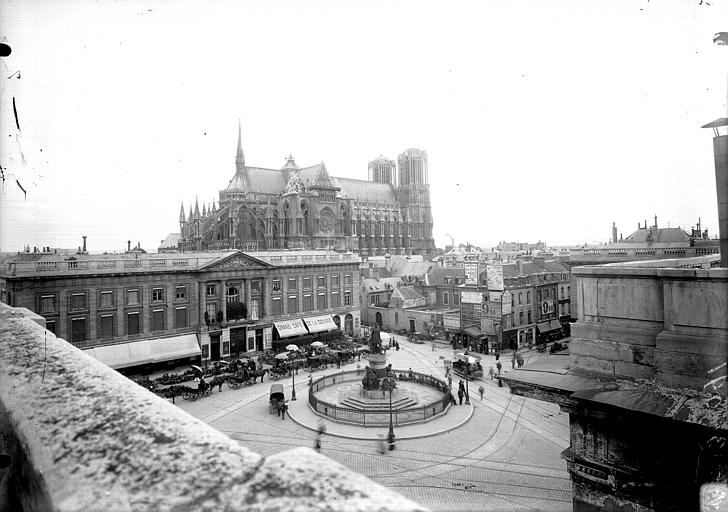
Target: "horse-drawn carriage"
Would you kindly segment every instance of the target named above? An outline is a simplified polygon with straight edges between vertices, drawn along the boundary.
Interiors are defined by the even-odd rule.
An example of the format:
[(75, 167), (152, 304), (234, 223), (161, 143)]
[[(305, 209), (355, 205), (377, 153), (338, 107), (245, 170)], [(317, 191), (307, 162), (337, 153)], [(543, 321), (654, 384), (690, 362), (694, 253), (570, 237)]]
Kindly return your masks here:
[(187, 400), (194, 401), (204, 396), (210, 396), (212, 392), (212, 388), (210, 385), (206, 385), (203, 387), (198, 387), (197, 389), (189, 387), (186, 388), (182, 394), (183, 399)]
[(271, 414), (277, 411), (281, 408), (285, 406), (285, 398), (283, 385), (277, 383), (271, 385), (270, 391), (269, 402), (269, 413)]
[(277, 364), (268, 370), (270, 380), (278, 380), (287, 377), (291, 375), (291, 370), (284, 364)]

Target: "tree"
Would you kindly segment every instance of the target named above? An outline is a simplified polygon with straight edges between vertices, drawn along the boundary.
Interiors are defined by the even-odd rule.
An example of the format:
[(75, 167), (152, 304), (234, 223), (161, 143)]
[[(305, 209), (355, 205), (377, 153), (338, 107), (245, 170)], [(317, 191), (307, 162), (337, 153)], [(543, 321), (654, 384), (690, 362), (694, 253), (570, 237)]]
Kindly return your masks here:
[(226, 306), (227, 314), (227, 319), (230, 320), (243, 319), (247, 317), (247, 307), (244, 303), (237, 301), (228, 302)]

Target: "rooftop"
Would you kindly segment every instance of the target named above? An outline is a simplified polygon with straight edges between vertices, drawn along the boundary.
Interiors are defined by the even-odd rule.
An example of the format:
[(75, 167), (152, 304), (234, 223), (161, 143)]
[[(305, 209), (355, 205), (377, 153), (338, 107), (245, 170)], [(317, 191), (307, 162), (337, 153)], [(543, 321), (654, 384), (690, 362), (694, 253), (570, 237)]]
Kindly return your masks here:
[(247, 256), (253, 261), (257, 260), (263, 265), (281, 266), (292, 265), (317, 265), (346, 262), (359, 264), (359, 257), (351, 253), (340, 253), (329, 250), (310, 250), (292, 251), (272, 251), (243, 253), (239, 251), (217, 251), (190, 253), (92, 254), (59, 255), (51, 254), (42, 254), (32, 261), (13, 259), (5, 263), (4, 277), (24, 277), (73, 275), (88, 274), (104, 274), (197, 271), (210, 266), (236, 254)]

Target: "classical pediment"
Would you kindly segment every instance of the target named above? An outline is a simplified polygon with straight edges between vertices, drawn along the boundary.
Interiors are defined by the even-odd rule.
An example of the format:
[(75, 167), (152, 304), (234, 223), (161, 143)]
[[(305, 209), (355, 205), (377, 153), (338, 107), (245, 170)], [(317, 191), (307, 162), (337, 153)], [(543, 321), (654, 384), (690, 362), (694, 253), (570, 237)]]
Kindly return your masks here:
[(237, 252), (227, 256), (225, 256), (218, 260), (209, 263), (201, 268), (201, 270), (211, 271), (224, 270), (246, 270), (265, 269), (273, 267), (273, 265), (248, 255), (241, 252)]

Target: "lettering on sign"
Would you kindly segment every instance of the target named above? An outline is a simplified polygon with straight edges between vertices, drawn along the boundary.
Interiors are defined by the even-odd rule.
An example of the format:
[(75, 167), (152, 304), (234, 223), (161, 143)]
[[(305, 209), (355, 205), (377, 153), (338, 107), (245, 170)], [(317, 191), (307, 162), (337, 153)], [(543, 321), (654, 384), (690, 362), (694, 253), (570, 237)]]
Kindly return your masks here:
[(547, 300), (542, 302), (541, 307), (541, 311), (543, 315), (548, 315), (553, 313), (554, 312), (554, 308), (553, 301), (551, 300)]
[(503, 267), (500, 265), (492, 265), (487, 267), (487, 285), (489, 290), (501, 291), (504, 290), (503, 271)]
[(506, 291), (502, 295), (501, 301), (502, 307), (502, 314), (507, 315), (511, 314), (512, 310), (511, 301), (512, 303), (512, 297), (510, 292)]
[(303, 321), (299, 319), (291, 321), (283, 322), (276, 322), (276, 326), (280, 329), (285, 330), (289, 330), (299, 328), (304, 328)]
[(481, 293), (477, 292), (467, 292), (463, 291), (461, 294), (461, 302), (473, 304), (481, 304), (483, 298)]
[(478, 285), (479, 269), (479, 265), (476, 261), (475, 263), (464, 263), (465, 281), (466, 285)]
[(271, 349), (272, 347), (272, 327), (267, 327), (263, 329), (264, 349)]

